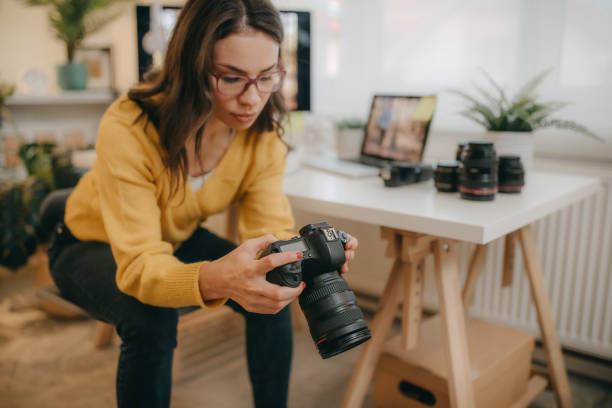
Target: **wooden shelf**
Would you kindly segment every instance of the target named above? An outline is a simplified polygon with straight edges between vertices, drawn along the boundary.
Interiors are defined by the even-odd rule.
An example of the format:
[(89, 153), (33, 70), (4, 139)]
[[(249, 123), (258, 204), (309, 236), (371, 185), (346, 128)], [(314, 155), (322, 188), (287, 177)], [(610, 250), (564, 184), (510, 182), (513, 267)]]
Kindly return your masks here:
[(6, 103), (8, 107), (31, 106), (58, 105), (71, 105), (94, 104), (99, 104), (106, 105), (111, 103), (116, 98), (116, 94), (112, 91), (108, 90), (101, 90), (97, 91), (89, 90), (83, 91), (65, 91), (47, 94), (17, 94), (7, 99)]

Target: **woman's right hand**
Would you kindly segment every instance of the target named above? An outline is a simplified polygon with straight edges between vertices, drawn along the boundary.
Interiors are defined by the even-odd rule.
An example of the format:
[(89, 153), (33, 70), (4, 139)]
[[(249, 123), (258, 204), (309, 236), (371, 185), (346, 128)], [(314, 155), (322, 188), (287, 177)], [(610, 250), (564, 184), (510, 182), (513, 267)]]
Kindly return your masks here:
[(217, 260), (203, 264), (199, 274), (199, 289), (204, 300), (218, 299), (228, 297), (240, 304), (248, 312), (264, 314), (276, 314), (301, 294), (305, 286), (304, 282), (296, 288), (279, 286), (266, 281), (266, 274), (273, 269), (282, 265), (297, 261), (304, 255), (299, 251), (293, 252), (274, 253), (257, 260), (257, 255), (278, 239), (271, 235), (261, 237), (248, 240), (225, 256)]

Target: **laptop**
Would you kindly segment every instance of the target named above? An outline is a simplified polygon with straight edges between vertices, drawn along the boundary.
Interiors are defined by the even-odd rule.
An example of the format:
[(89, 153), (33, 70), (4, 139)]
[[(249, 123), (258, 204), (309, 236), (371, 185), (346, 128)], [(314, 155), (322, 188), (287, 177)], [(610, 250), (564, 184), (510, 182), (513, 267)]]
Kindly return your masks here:
[(350, 177), (359, 177), (378, 176), (380, 168), (389, 162), (396, 161), (412, 163), (421, 162), (438, 98), (434, 95), (409, 96), (401, 95), (375, 95), (373, 98), (363, 140), (359, 158), (355, 160), (342, 160), (334, 157), (321, 155), (305, 157), (303, 164), (323, 170)]

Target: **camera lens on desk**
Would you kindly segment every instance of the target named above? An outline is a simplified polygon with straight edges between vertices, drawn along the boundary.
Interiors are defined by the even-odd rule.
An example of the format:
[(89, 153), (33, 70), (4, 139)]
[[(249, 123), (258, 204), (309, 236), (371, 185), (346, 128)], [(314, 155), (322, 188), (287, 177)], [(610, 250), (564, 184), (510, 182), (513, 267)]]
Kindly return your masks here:
[(421, 163), (415, 163), (395, 161), (384, 165), (380, 172), (380, 176), (383, 180), (385, 187), (394, 187), (426, 181), (432, 178), (433, 174), (433, 168), (430, 164), (419, 162)]
[(463, 165), (460, 175), (460, 185), (459, 190), (461, 194), (461, 198), (476, 201), (493, 201), (498, 188), (497, 160), (496, 153), (493, 142), (487, 141), (473, 141), (468, 143), (462, 155)]
[(439, 161), (434, 174), (434, 185), (439, 192), (457, 192), (459, 184), (459, 175), (461, 164), (457, 161)]
[(464, 149), (465, 151), (466, 144), (464, 143), (459, 143), (456, 152), (456, 156), (455, 160), (459, 162), (463, 161), (462, 160), (462, 156)]
[(519, 156), (500, 156), (499, 161), (499, 184), (498, 188), (500, 193), (520, 193), (524, 184), (524, 175), (525, 173)]

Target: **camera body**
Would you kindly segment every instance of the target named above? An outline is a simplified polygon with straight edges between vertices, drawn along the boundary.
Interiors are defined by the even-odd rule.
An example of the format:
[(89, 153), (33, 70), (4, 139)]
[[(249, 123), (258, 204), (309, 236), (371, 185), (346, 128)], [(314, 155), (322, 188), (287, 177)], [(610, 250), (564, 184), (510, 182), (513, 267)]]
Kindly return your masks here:
[(381, 169), (380, 176), (383, 180), (386, 187), (394, 187), (403, 185), (412, 184), (428, 180), (433, 177), (433, 168), (430, 164), (422, 163), (392, 162), (387, 164)]
[(336, 230), (325, 222), (314, 224), (309, 224), (300, 229), (300, 237), (296, 237), (289, 240), (277, 241), (270, 245), (261, 255), (261, 258), (271, 253), (278, 253), (292, 251), (300, 251), (304, 254), (302, 260), (276, 268), (268, 273), (266, 279), (270, 282), (283, 286), (296, 287), (304, 280), (308, 283), (315, 275), (333, 271), (339, 269), (345, 262), (345, 246), (348, 241), (348, 235), (343, 231)]
[(328, 358), (350, 349), (366, 341), (371, 337), (369, 329), (360, 308), (356, 304), (356, 297), (338, 271), (345, 262), (345, 247), (349, 240), (348, 233), (331, 227), (327, 222), (305, 225), (299, 232), (300, 236), (289, 240), (280, 240), (273, 243), (263, 251), (260, 258), (271, 254), (292, 251), (300, 251), (304, 254), (301, 260), (275, 268), (267, 273), (266, 278), (269, 282), (283, 286), (297, 287), (302, 281), (306, 282), (306, 287), (299, 297), (299, 303), (308, 323), (311, 335), (322, 358)]

